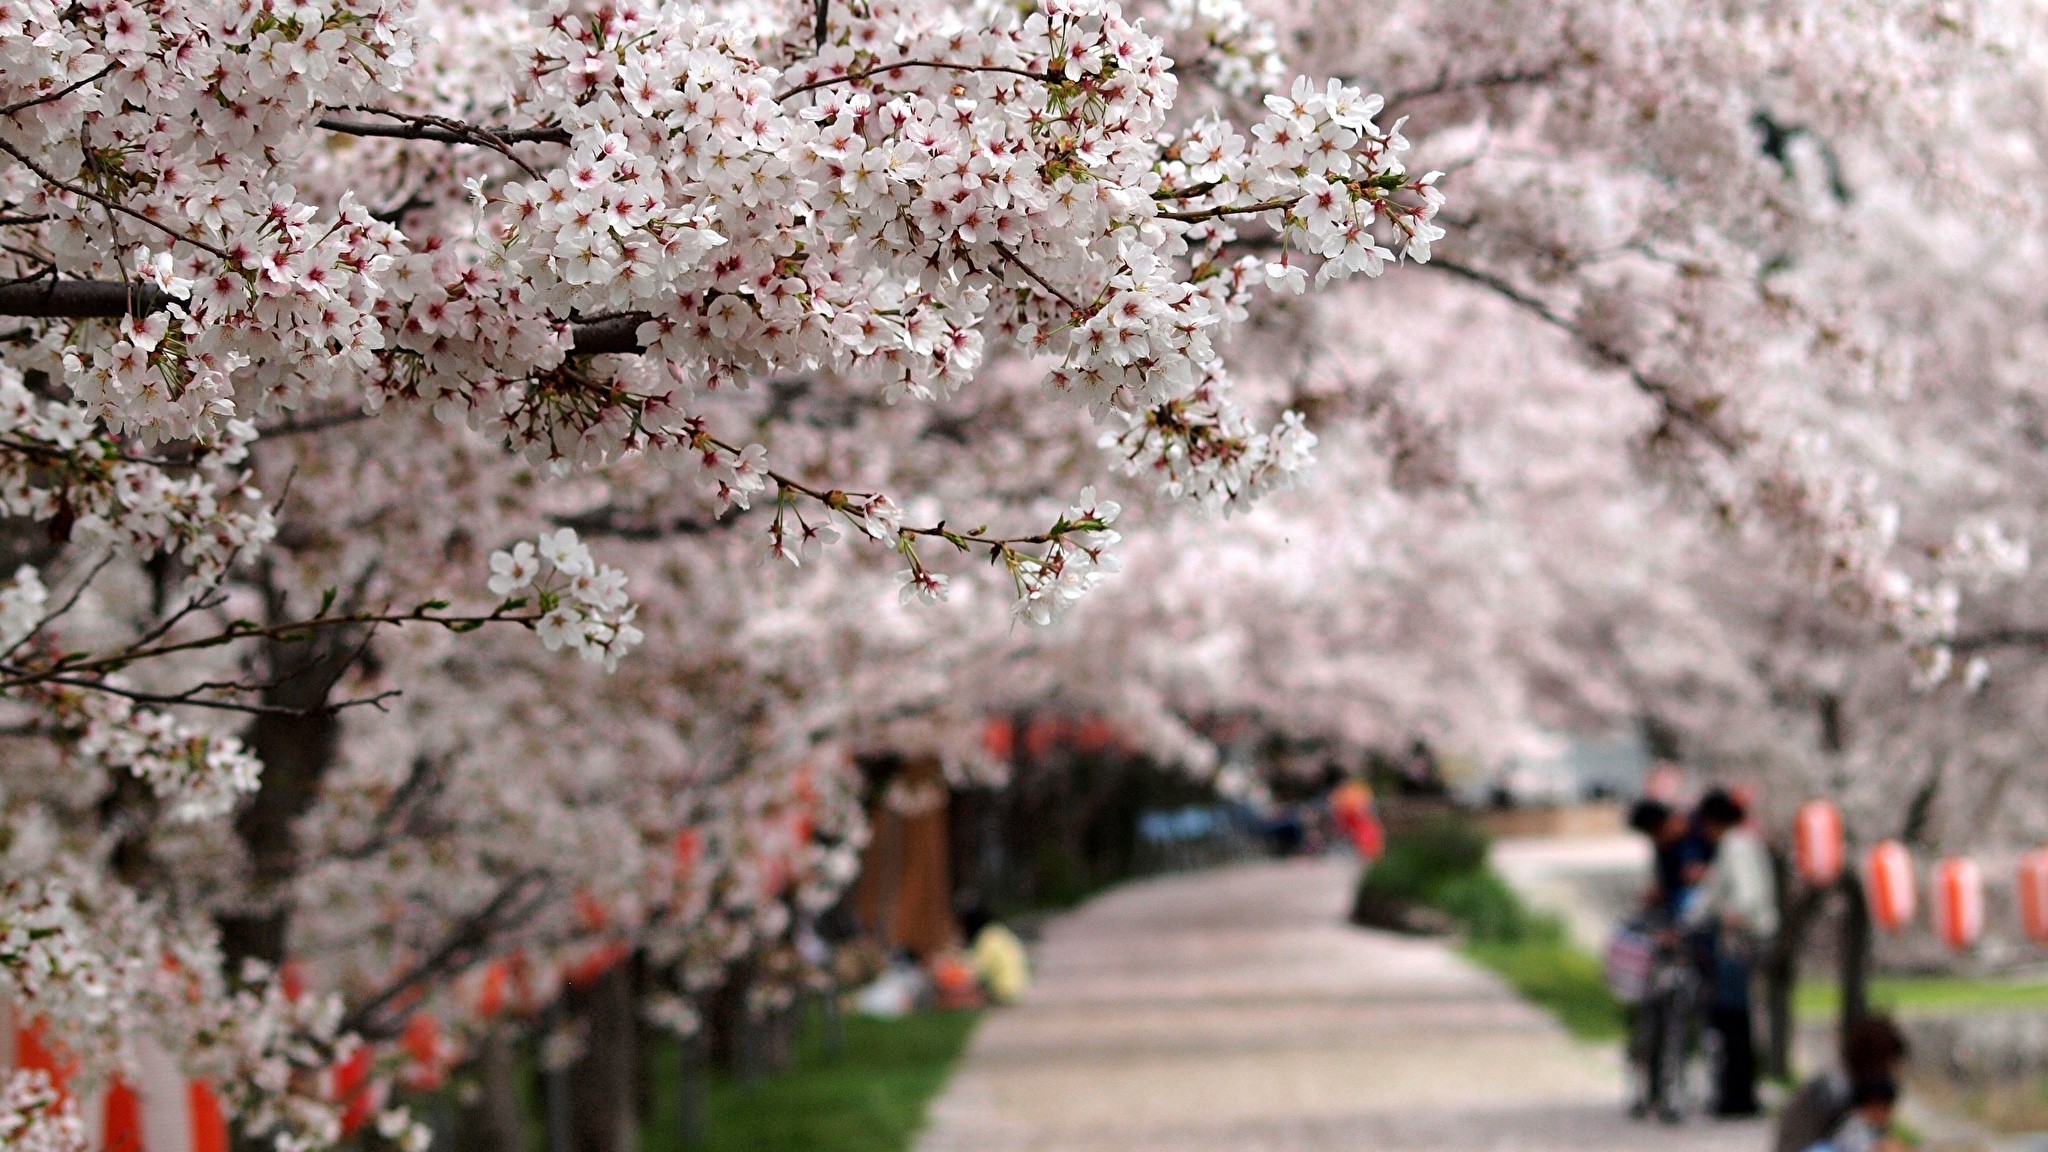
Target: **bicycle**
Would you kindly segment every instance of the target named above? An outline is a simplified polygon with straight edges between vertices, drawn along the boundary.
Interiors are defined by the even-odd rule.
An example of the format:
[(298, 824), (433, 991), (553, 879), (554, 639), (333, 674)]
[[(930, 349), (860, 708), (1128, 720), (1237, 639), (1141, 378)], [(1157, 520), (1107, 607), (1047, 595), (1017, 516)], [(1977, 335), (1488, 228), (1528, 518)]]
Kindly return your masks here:
[[(1629, 1114), (1637, 1119), (1653, 1115), (1667, 1123), (1678, 1123), (1705, 1108), (1717, 1039), (1703, 1027), (1705, 987), (1691, 951), (1674, 931), (1664, 926), (1626, 928), (1610, 948), (1610, 973), (1620, 970), (1619, 980), (1630, 986), (1615, 989), (1624, 1000), (1633, 1002), (1627, 1056), (1630, 1084)], [(1633, 948), (1637, 959), (1615, 959)], [(1620, 942), (1632, 933), (1635, 945)]]

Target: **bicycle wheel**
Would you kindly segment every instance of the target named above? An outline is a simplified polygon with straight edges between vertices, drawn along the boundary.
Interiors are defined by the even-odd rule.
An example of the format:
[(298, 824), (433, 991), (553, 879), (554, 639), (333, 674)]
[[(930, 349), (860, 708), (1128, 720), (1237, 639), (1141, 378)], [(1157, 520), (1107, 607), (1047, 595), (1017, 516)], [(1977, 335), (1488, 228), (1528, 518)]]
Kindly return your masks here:
[(1698, 1053), (1695, 1013), (1691, 1009), (1691, 996), (1680, 986), (1660, 999), (1660, 1018), (1654, 1063), (1656, 1086), (1654, 1097), (1658, 1117), (1665, 1122), (1674, 1124), (1682, 1122), (1698, 1110), (1701, 1098), (1696, 1094), (1696, 1076), (1691, 1072)]
[(1629, 1007), (1627, 1021), (1627, 1041), (1625, 1052), (1627, 1114), (1634, 1119), (1647, 1117), (1654, 1105), (1651, 1054), (1656, 1045), (1654, 1001), (1647, 998)]

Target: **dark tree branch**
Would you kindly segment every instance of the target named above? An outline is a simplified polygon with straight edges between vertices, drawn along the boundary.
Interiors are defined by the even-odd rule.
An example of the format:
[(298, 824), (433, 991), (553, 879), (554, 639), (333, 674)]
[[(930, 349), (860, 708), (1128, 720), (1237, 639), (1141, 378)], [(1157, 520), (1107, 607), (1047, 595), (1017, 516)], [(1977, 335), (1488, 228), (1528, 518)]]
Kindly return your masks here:
[(1496, 73), (1456, 80), (1450, 78), (1448, 68), (1440, 72), (1437, 80), (1420, 88), (1391, 93), (1385, 97), (1385, 106), (1390, 108), (1402, 103), (1434, 96), (1477, 89), (1488, 89), (1546, 82), (1556, 77), (1555, 66), (1535, 71)]
[(1570, 336), (1578, 345), (1598, 361), (1625, 374), (1638, 389), (1658, 402), (1667, 419), (1690, 427), (1724, 453), (1734, 455), (1740, 448), (1737, 440), (1678, 397), (1671, 387), (1646, 375), (1625, 352), (1597, 336), (1538, 297), (1520, 289), (1497, 274), (1436, 256), (1421, 267), (1435, 269), (1484, 287)]
[(161, 706), (185, 706), (252, 715), (303, 718), (327, 716), (358, 706), (381, 706), (382, 702), (402, 694), (399, 690), (391, 689), (368, 696), (301, 708), (219, 699), (202, 694), (210, 690), (262, 692), (264, 685), (202, 685), (177, 693), (168, 694), (139, 691), (113, 685), (105, 681), (55, 676), (44, 682), (101, 692), (140, 703)]
[(118, 63), (109, 63), (98, 72), (61, 89), (36, 97), (28, 98), (0, 108), (0, 115), (11, 116), (34, 107), (57, 101), (82, 88), (104, 78), (116, 70)]
[(567, 144), (571, 141), (568, 131), (557, 128), (510, 129), (471, 128), (466, 131), (408, 123), (390, 125), (351, 121), (328, 117), (316, 122), (320, 128), (343, 135), (379, 138), (392, 138), (489, 147), (492, 139), (507, 144), (535, 142), (542, 143)]
[(1946, 644), (1952, 651), (1965, 654), (1996, 648), (2048, 648), (2048, 628), (2015, 627), (1993, 630), (1950, 640)]
[(421, 803), (431, 799), (441, 791), (445, 781), (444, 770), (447, 758), (421, 755), (415, 758), (407, 777), (379, 810), (370, 833), (361, 844), (334, 853), (335, 858), (347, 861), (358, 861), (370, 858), (391, 844), (401, 819)]
[(155, 285), (100, 281), (42, 279), (37, 281), (0, 286), (0, 315), (51, 318), (116, 318), (126, 315), (145, 315), (164, 309), (172, 300)]
[(837, 76), (826, 77), (793, 87), (777, 94), (774, 99), (781, 101), (809, 91), (844, 83), (852, 83), (903, 69), (920, 68), (972, 73), (991, 73), (1010, 74), (1049, 83), (1059, 81), (1062, 77), (1007, 66), (963, 64), (939, 61), (903, 60)]
[(681, 515), (665, 518), (637, 517), (614, 506), (607, 505), (587, 512), (549, 516), (549, 521), (557, 526), (575, 529), (579, 534), (639, 541), (650, 541), (677, 537), (706, 535), (715, 530), (730, 527), (738, 516), (704, 519)]
[(486, 951), (495, 933), (521, 924), (546, 902), (542, 899), (529, 900), (521, 907), (520, 901), (536, 883), (544, 895), (546, 872), (533, 868), (508, 878), (488, 904), (459, 923), (439, 947), (400, 977), (352, 1010), (344, 1019), (339, 1030), (377, 1039), (396, 1034), (400, 1021), (385, 1018), (384, 1010), (396, 1002), (403, 1002), (412, 989), (468, 967)]
[[(0, 285), (0, 316), (83, 319), (144, 315), (165, 309), (173, 300), (157, 286), (109, 281), (41, 279), (27, 283)], [(651, 318), (647, 313), (631, 313), (571, 325), (574, 355), (635, 354), (644, 351), (637, 338), (637, 328)]]
[(110, 213), (119, 212), (160, 231), (173, 239), (199, 248), (223, 260), (233, 259), (228, 252), (207, 242), (190, 236), (120, 202), (84, 187), (64, 180), (50, 172), (4, 138), (0, 136), (0, 150), (12, 156), (46, 184), (97, 203)]

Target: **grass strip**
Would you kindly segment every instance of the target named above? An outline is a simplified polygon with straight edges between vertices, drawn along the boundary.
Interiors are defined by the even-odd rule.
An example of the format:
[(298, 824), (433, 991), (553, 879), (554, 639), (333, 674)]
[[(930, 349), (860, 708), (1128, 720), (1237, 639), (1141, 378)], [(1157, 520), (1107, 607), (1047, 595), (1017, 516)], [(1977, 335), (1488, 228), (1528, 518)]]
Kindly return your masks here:
[(1470, 940), (1463, 947), (1464, 954), (1500, 975), (1522, 997), (1552, 1013), (1575, 1038), (1592, 1041), (1611, 1041), (1624, 1035), (1624, 1010), (1606, 985), (1599, 961), (1573, 946), (1560, 925), (1553, 937), (1546, 933), (1511, 942)]
[[(1873, 1008), (1900, 1014), (2036, 1009), (2048, 1007), (2048, 982), (2038, 978), (2014, 979), (1935, 975), (1916, 976), (1878, 976), (1870, 981), (1869, 996)], [(1794, 993), (1794, 1013), (1801, 1017), (1828, 1018), (1839, 1012), (1839, 987), (1831, 980), (1801, 980)]]
[(793, 1066), (749, 1087), (728, 1074), (714, 1072), (706, 1089), (704, 1141), (689, 1150), (680, 1147), (680, 1044), (668, 1043), (654, 1053), (654, 1108), (642, 1140), (642, 1152), (906, 1152), (923, 1122), (929, 1101), (945, 1083), (980, 1016), (974, 1011), (927, 1011), (890, 1021), (850, 1015), (844, 1019), (844, 1048), (835, 1058), (825, 1050), (824, 1030), (815, 1019), (802, 1029)]
[(1417, 909), (1430, 909), (1438, 923), (1454, 928), (1464, 937), (1463, 954), (1499, 974), (1519, 995), (1553, 1013), (1574, 1036), (1590, 1040), (1611, 1040), (1624, 1034), (1625, 1011), (1606, 986), (1599, 961), (1576, 948), (1558, 917), (1533, 912), (1487, 863), (1488, 838), (1482, 828), (1466, 817), (1447, 811), (1390, 837), (1381, 859), (1366, 871), (1355, 899), (1353, 921), (1370, 926), (1415, 930)]

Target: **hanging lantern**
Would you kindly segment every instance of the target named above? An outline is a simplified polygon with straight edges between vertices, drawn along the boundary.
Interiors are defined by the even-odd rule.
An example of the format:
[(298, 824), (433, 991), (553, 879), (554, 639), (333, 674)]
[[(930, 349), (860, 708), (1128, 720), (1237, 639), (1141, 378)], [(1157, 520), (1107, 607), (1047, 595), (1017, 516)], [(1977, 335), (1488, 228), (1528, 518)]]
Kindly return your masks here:
[(2048, 849), (2038, 849), (2024, 854), (2020, 857), (2017, 889), (2023, 928), (2028, 938), (2037, 942), (2048, 943)]
[(1894, 840), (1887, 840), (1872, 847), (1865, 859), (1865, 888), (1872, 916), (1879, 925), (1888, 931), (1896, 931), (1912, 920), (1916, 909), (1915, 880), (1911, 855), (1904, 845)]
[(1794, 824), (1795, 866), (1799, 877), (1814, 888), (1830, 886), (1839, 876), (1844, 862), (1843, 832), (1838, 811), (1828, 800), (1814, 800), (1801, 805), (1797, 811)]
[(1966, 857), (1950, 857), (1941, 861), (1935, 870), (1933, 895), (1936, 925), (1943, 939), (1953, 950), (1964, 950), (1975, 944), (1981, 935), (1983, 926), (1983, 896), (1981, 870), (1973, 859)]

